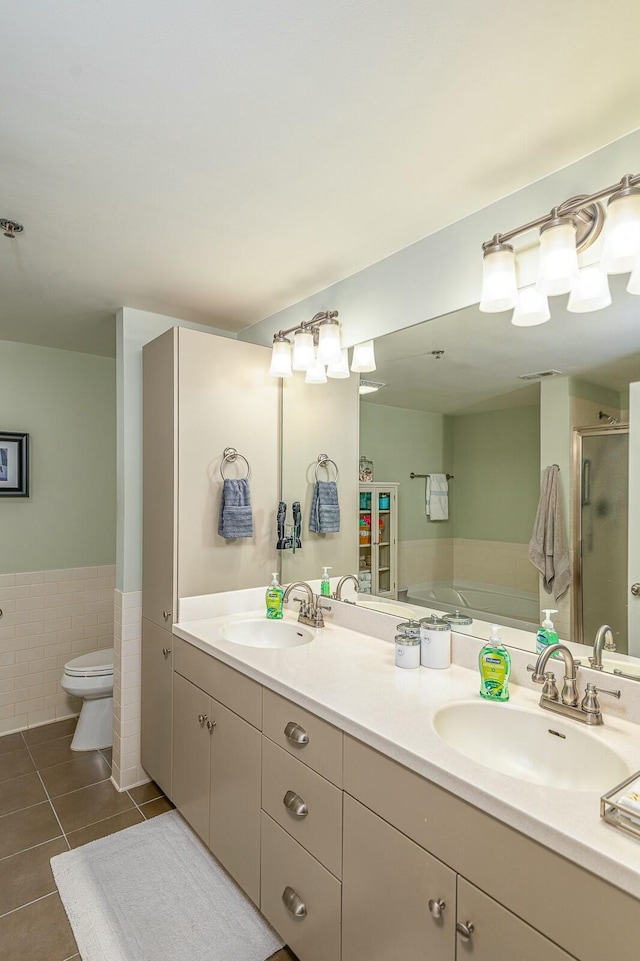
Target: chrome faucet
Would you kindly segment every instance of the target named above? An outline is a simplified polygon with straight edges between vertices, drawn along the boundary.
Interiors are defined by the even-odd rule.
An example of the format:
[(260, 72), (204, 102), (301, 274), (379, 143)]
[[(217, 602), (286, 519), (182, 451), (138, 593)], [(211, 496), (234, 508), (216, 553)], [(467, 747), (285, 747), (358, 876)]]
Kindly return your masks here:
[(304, 589), (307, 593), (307, 599), (299, 598), (294, 598), (300, 605), (300, 610), (298, 620), (300, 622), (316, 628), (324, 628), (324, 623), (323, 610), (331, 611), (331, 606), (321, 604), (322, 596), (316, 596), (308, 583), (303, 581), (297, 581), (290, 584), (285, 590), (283, 597), (283, 603), (288, 603), (289, 598), (293, 590), (298, 589)]
[(603, 649), (610, 652), (615, 652), (616, 650), (612, 628), (605, 624), (598, 628), (595, 639), (593, 649), (593, 655), (589, 657), (589, 662), (592, 669), (601, 671), (603, 670), (602, 653)]
[(357, 576), (353, 574), (346, 574), (339, 579), (335, 590), (332, 596), (337, 600), (342, 600), (342, 589), (345, 583), (350, 580), (354, 583), (356, 593), (359, 592), (359, 582)]
[[(590, 725), (601, 725), (603, 721), (597, 694), (601, 693), (620, 698), (621, 694), (620, 690), (612, 690), (597, 688), (593, 683), (587, 683), (584, 696), (580, 704), (576, 680), (577, 665), (569, 648), (559, 643), (546, 647), (538, 656), (535, 666), (528, 665), (527, 670), (533, 672), (533, 682), (543, 684), (540, 702), (540, 707)], [(561, 696), (557, 690), (555, 674), (545, 670), (548, 660), (557, 653), (564, 660), (565, 670), (564, 683)]]

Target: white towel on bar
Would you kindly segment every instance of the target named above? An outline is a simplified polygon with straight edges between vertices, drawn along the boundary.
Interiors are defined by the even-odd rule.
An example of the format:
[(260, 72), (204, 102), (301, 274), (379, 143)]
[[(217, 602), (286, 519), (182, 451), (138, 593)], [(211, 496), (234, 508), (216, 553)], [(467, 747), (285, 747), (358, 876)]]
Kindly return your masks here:
[(449, 515), (448, 508), (448, 483), (446, 474), (442, 473), (427, 474), (426, 483), (425, 510), (426, 514), (432, 521), (444, 520), (448, 520)]

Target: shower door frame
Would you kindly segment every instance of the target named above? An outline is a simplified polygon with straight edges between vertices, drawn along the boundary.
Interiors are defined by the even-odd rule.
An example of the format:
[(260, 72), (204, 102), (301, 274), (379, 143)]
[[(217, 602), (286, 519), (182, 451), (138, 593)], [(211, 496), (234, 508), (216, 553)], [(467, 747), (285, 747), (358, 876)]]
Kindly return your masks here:
[(629, 434), (629, 422), (591, 427), (572, 427), (572, 468), (573, 478), (572, 501), (572, 542), (573, 546), (572, 569), (572, 640), (577, 643), (588, 644), (583, 637), (582, 578), (582, 488), (583, 481), (582, 470), (583, 437), (616, 434)]

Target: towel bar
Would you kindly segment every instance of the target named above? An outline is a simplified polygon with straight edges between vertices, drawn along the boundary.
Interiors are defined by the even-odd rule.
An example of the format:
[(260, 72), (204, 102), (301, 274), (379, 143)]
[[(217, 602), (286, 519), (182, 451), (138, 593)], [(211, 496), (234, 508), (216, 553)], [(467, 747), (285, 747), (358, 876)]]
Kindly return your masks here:
[(251, 472), (250, 466), (247, 458), (232, 447), (229, 447), (224, 450), (220, 468), (220, 473), (223, 480), (225, 479), (224, 468), (225, 463), (233, 463), (239, 458), (245, 462), (247, 469), (247, 473), (245, 479), (249, 479)]

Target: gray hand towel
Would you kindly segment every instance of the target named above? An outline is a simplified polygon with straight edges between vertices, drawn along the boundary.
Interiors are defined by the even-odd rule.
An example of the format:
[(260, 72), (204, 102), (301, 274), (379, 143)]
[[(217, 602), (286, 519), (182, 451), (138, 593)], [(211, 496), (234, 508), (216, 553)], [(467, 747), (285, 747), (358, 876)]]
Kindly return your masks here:
[(555, 465), (546, 468), (543, 480), (540, 498), (528, 551), (529, 558), (542, 575), (544, 588), (547, 593), (552, 593), (556, 601), (567, 591), (572, 579), (569, 554), (561, 493), (559, 487), (559, 468)]
[(336, 533), (340, 531), (340, 511), (338, 499), (337, 485), (335, 481), (316, 481), (314, 486), (309, 523), (309, 530), (318, 533)]
[(227, 539), (253, 536), (253, 525), (249, 486), (246, 478), (240, 479), (224, 479), (218, 527), (218, 534)]

